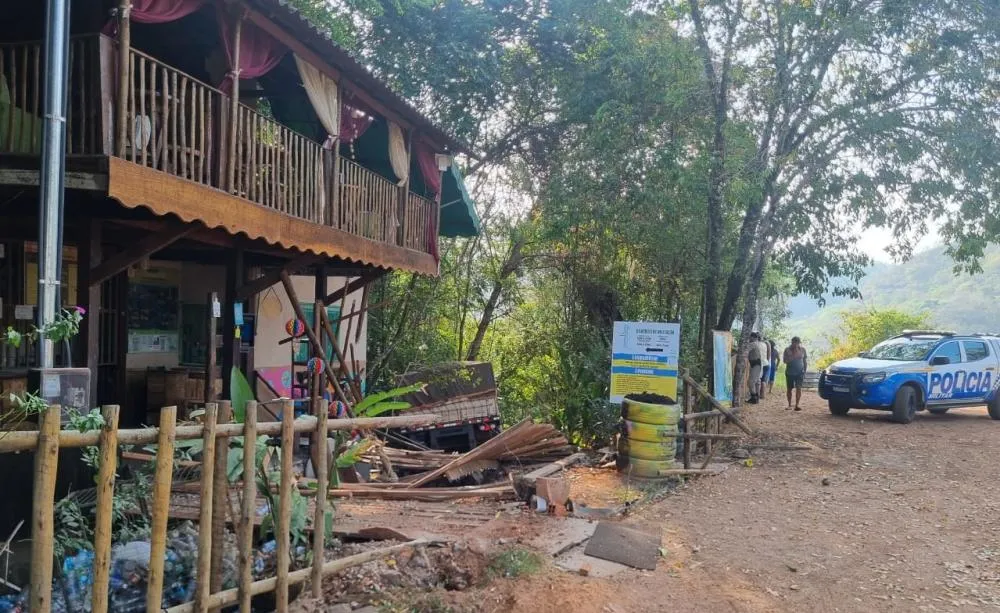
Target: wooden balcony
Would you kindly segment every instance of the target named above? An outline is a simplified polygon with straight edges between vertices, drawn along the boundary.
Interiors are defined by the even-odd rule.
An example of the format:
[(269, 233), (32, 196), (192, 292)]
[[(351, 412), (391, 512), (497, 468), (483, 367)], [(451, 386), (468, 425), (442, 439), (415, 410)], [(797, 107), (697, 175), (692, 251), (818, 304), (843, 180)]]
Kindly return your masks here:
[[(320, 252), (321, 245), (332, 243), (343, 257), (389, 267), (404, 266), (416, 257), (426, 271), (436, 251), (439, 203), (405, 190), (397, 184), (241, 103), (232, 118), (232, 100), (223, 92), (137, 50), (129, 50), (130, 79), (126, 89), (124, 141), (116, 145), (118, 51), (115, 42), (102, 35), (74, 37), (71, 42), (67, 127), (67, 155), (73, 157), (107, 157), (108, 194), (130, 207), (144, 206), (161, 215), (173, 212), (186, 221), (198, 221), (298, 249)], [(41, 147), (42, 63), (40, 43), (0, 44), (0, 155), (37, 156)], [(258, 227), (277, 228), (275, 235), (247, 230), (239, 219), (258, 218)], [(376, 256), (384, 248), (412, 253), (382, 261)], [(116, 186), (116, 179), (130, 184)]]

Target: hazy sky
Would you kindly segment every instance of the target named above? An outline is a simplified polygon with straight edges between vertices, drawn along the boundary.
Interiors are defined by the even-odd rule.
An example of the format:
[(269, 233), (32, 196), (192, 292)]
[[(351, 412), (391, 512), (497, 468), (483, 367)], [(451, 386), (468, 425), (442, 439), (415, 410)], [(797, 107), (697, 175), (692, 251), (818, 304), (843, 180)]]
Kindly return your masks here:
[[(888, 263), (894, 262), (886, 251), (886, 247), (891, 245), (893, 241), (891, 229), (877, 228), (869, 228), (863, 232), (857, 246), (870, 257), (879, 262)], [(941, 243), (940, 238), (931, 224), (931, 231), (917, 243), (913, 252), (922, 252)]]

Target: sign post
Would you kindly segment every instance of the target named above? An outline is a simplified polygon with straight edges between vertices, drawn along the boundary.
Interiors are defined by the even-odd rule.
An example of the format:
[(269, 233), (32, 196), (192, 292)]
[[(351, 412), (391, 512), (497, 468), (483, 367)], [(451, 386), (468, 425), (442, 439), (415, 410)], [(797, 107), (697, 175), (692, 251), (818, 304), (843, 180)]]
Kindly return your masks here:
[(614, 403), (621, 403), (625, 395), (647, 393), (665, 396), (673, 400), (677, 400), (677, 387), (680, 334), (680, 323), (642, 322), (615, 322), (613, 333), (610, 400)]

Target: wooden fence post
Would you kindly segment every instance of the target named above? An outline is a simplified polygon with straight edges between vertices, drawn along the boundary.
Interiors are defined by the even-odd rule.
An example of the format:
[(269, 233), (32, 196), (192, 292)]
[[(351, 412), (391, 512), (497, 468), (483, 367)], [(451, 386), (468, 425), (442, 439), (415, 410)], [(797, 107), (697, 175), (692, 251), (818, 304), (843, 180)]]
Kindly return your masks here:
[(328, 403), (325, 399), (320, 401), (317, 425), (313, 439), (315, 466), (315, 472), (318, 485), (313, 526), (313, 570), (311, 579), (313, 596), (318, 599), (323, 597), (322, 587), (323, 566), (325, 561), (324, 550), (324, 542), (327, 500), (328, 484), (328, 462), (329, 454), (327, 440)]
[(35, 475), (33, 497), (33, 512), (31, 558), (30, 609), (31, 613), (47, 613), (51, 610), (52, 600), (53, 557), (54, 541), (54, 502), (59, 450), (59, 433), (61, 426), (61, 410), (59, 405), (52, 405), (41, 414), (38, 443), (35, 453)]
[[(683, 413), (685, 416), (691, 413), (691, 403), (692, 399), (690, 386), (682, 379), (683, 387), (683, 399), (682, 403), (683, 409)], [(684, 438), (682, 442), (683, 446), (683, 464), (685, 469), (689, 469), (691, 462), (691, 447), (692, 441), (688, 438)], [(692, 425), (692, 420), (682, 420), (685, 433), (689, 432)]]
[[(216, 443), (214, 451), (213, 496), (215, 503), (212, 510), (210, 524), (212, 532), (217, 536), (212, 543), (211, 554), (210, 574), (211, 578), (210, 585), (211, 594), (221, 590), (223, 575), (222, 569), (224, 556), (226, 525), (226, 514), (230, 504), (227, 472), (229, 441), (229, 437), (218, 437)], [(224, 400), (219, 403), (217, 419), (218, 424), (229, 424), (232, 418), (232, 408), (230, 400)]]
[[(203, 447), (201, 469), (199, 527), (195, 596), (195, 611), (201, 613), (208, 611), (208, 597), (211, 591), (213, 540), (214, 526), (212, 521), (214, 507), (225, 505), (220, 501), (213, 500), (216, 448), (216, 429), (218, 413), (218, 404), (206, 402), (203, 425)], [(225, 542), (224, 535), (219, 535), (219, 541)]]
[(92, 606), (93, 613), (107, 613), (109, 605), (108, 596), (109, 591), (112, 531), (112, 505), (117, 466), (117, 444), (119, 413), (119, 405), (107, 405), (102, 408), (104, 424), (101, 434), (98, 477), (97, 482), (97, 498), (95, 524)]
[(239, 589), (239, 613), (251, 613), (252, 592), (250, 587), (253, 581), (252, 539), (256, 513), (256, 450), (257, 428), (257, 402), (251, 401), (247, 403), (244, 422), (243, 490), (243, 495), (239, 528), (240, 568), (238, 583)]
[(294, 427), (294, 403), (290, 400), (285, 400), (282, 407), (281, 450), (281, 471), (279, 489), (279, 510), (276, 531), (277, 546), (276, 577), (277, 581), (275, 593), (277, 613), (287, 613), (288, 609), (289, 590), (290, 542), (291, 505), (293, 480)]
[(177, 406), (169, 406), (161, 409), (152, 499), (152, 514), (150, 535), (150, 564), (147, 584), (146, 611), (159, 611), (162, 607), (167, 524), (168, 520), (173, 467)]

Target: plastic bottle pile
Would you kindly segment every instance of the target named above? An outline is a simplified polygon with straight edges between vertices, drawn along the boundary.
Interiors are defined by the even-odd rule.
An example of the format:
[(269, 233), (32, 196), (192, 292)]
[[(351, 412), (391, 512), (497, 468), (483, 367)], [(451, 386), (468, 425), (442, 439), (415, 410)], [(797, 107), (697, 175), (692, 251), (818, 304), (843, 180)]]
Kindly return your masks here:
[[(116, 545), (112, 551), (109, 609), (118, 613), (142, 613), (145, 609), (146, 588), (151, 545), (143, 540)], [(195, 571), (198, 554), (198, 532), (193, 524), (187, 522), (168, 532), (162, 603), (164, 608), (188, 602), (193, 598), (195, 586)], [(65, 559), (60, 572), (53, 582), (53, 595), (52, 612), (57, 613), (85, 613), (91, 610), (93, 563), (93, 551), (83, 551)], [(237, 567), (237, 549), (234, 535), (228, 533), (223, 564), (223, 589), (236, 587)], [(276, 546), (272, 540), (255, 553), (254, 574), (257, 579), (270, 569), (273, 575)], [(28, 611), (28, 595), (26, 590), (19, 595), (0, 597), (0, 613)], [(304, 554), (304, 550), (295, 552), (297, 558)]]

